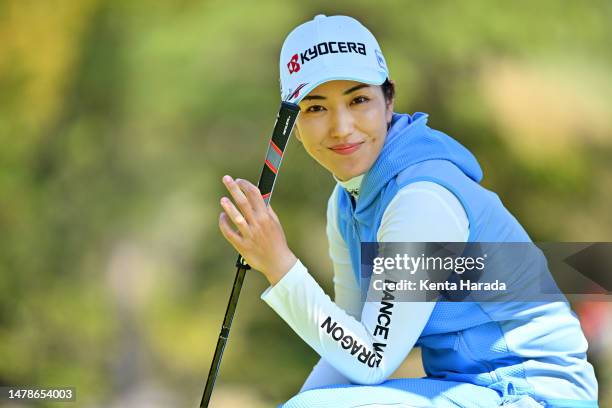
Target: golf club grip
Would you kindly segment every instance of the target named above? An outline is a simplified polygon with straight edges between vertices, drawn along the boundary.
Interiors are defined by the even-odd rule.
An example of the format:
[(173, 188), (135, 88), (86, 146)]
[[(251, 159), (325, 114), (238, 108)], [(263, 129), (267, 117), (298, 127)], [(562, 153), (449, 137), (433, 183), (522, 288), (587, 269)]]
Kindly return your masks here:
[[(282, 102), (277, 116), (272, 135), (268, 147), (264, 165), (257, 185), (267, 206), (271, 197), (275, 182), (282, 160), (284, 152), (286, 146), (299, 112), (299, 107), (294, 103)], [(229, 336), (231, 325), (246, 272), (250, 267), (239, 253), (236, 263), (237, 272), (219, 336), (201, 402), (200, 408), (208, 407), (214, 386), (220, 367), (223, 352)]]
[[(266, 205), (270, 202), (277, 175), (281, 165), (285, 149), (295, 122), (299, 113), (300, 109), (298, 105), (283, 101), (277, 115), (271, 138), (269, 142), (262, 170), (258, 184), (258, 187)], [(239, 253), (235, 266), (250, 269), (250, 267), (243, 258)]]
[(278, 171), (280, 168), (285, 148), (297, 117), (299, 113), (299, 107), (295, 104), (287, 102), (282, 102), (277, 117), (267, 151), (263, 167), (258, 184), (261, 193), (266, 205), (269, 203)]

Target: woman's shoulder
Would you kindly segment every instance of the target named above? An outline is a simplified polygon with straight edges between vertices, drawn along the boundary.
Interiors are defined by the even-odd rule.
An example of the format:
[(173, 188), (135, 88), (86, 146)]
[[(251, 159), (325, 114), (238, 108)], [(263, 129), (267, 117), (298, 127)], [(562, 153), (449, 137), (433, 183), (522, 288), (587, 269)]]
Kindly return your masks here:
[(467, 217), (465, 209), (455, 194), (445, 187), (432, 181), (417, 181), (401, 187), (386, 208), (401, 207), (409, 209), (413, 211), (420, 208), (427, 209), (432, 207), (437, 208), (443, 208), (453, 215), (458, 218)]
[(428, 235), (422, 237), (430, 240), (434, 238), (443, 238), (448, 241), (450, 237), (458, 241), (465, 240), (469, 232), (469, 223), (466, 211), (457, 197), (449, 190), (440, 184), (430, 181), (417, 181), (400, 188), (387, 206), (382, 216), (379, 234), (383, 234), (386, 230), (395, 231), (416, 231), (420, 235)]
[(441, 202), (446, 203), (450, 206), (454, 207), (458, 205), (462, 208), (461, 204), (457, 197), (447, 188), (433, 181), (421, 180), (406, 185), (400, 188), (394, 196), (394, 200), (401, 200), (410, 201), (430, 199), (435, 199)]

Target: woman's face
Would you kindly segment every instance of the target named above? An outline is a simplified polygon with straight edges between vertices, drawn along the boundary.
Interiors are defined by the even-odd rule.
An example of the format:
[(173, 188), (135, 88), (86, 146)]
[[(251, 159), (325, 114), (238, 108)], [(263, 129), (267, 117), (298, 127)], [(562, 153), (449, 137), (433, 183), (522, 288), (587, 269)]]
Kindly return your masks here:
[(308, 154), (339, 179), (344, 181), (368, 171), (377, 158), (383, 146), (387, 131), (387, 125), (391, 120), (393, 109), (393, 100), (387, 105), (381, 86), (364, 84), (356, 81), (334, 80), (320, 85), (312, 90), (299, 104), (301, 111), (298, 119), (296, 136), (302, 143)]

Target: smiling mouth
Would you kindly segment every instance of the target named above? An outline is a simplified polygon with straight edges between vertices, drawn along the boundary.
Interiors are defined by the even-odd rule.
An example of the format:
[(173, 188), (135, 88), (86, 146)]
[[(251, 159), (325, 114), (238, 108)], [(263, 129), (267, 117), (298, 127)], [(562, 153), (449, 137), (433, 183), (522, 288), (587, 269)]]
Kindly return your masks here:
[(362, 146), (364, 142), (361, 142), (357, 143), (352, 143), (340, 144), (330, 147), (329, 149), (336, 153), (343, 155), (347, 155), (352, 153), (356, 151)]

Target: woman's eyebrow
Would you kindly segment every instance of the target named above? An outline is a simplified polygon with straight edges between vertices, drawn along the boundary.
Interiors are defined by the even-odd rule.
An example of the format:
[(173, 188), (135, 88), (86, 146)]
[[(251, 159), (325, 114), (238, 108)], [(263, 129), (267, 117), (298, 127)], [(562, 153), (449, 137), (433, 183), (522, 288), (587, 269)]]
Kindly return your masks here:
[[(347, 95), (353, 92), (363, 88), (370, 87), (370, 85), (366, 84), (361, 84), (354, 86), (343, 92), (343, 95)], [(326, 99), (326, 97), (318, 95), (308, 95), (302, 98), (303, 101), (308, 100), (322, 100)]]
[(302, 98), (302, 101), (309, 100), (321, 100), (326, 99), (325, 97), (318, 95), (307, 95)]

